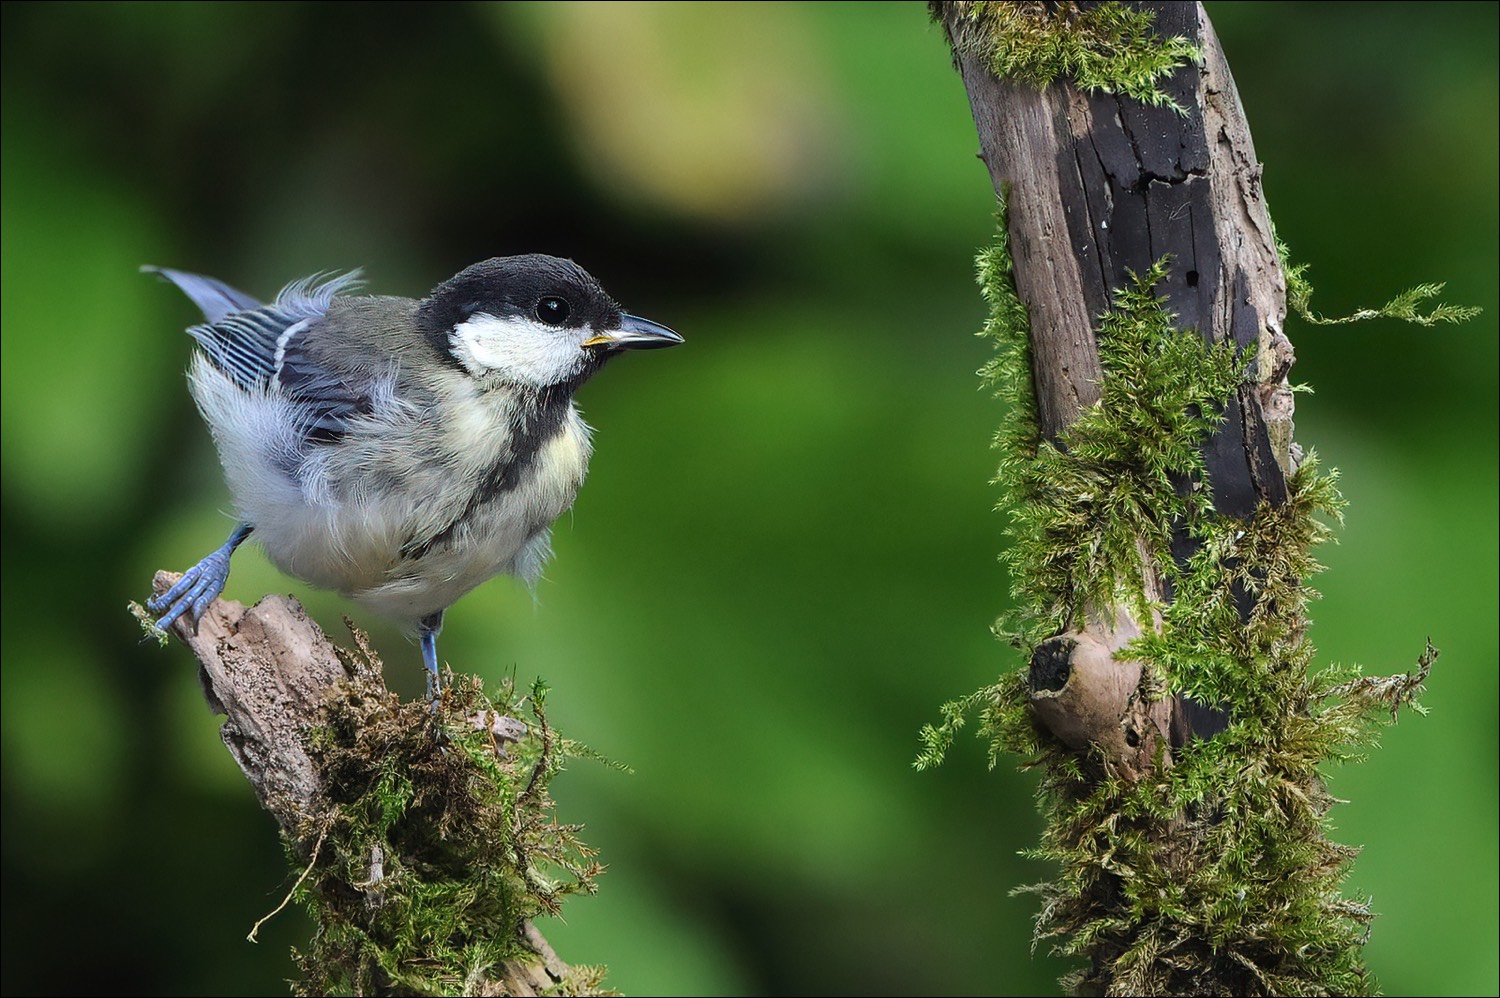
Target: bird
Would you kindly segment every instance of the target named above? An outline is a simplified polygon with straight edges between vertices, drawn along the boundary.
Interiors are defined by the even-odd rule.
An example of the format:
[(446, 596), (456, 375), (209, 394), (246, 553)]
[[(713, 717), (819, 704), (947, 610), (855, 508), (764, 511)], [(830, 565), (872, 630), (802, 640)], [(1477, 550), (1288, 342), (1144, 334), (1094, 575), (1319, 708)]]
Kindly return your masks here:
[(142, 267), (179, 288), (201, 311), (205, 320), (186, 329), (197, 345), (188, 373), (189, 390), (212, 435), (239, 520), (227, 540), (146, 605), (163, 631), (186, 614), (193, 628), (225, 586), (232, 554), (252, 533), (277, 568), (316, 587), (335, 590), (418, 637), (433, 709), (442, 693), (436, 645), (446, 610), (473, 588), (502, 573), (535, 585), (551, 553), (551, 525), (573, 504), (592, 453), (591, 434), (574, 401), (575, 391), (620, 352), (680, 345), (682, 337), (664, 325), (624, 312), (592, 275), (568, 258), (530, 254), (488, 259), (461, 270), (421, 299), (359, 294), (361, 272), (325, 273), (290, 282), (267, 304), (212, 277), (161, 267)]

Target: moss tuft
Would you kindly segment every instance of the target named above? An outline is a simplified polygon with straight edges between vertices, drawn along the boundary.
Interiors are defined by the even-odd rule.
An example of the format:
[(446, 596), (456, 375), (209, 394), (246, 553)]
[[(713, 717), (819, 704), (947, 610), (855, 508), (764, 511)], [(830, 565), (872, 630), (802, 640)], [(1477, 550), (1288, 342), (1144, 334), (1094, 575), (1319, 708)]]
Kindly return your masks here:
[[(504, 959), (534, 957), (521, 941), (522, 921), (557, 911), (568, 894), (592, 891), (601, 867), (576, 835), (578, 827), (557, 824), (546, 784), (562, 768), (569, 746), (548, 727), (541, 684), (522, 699), (507, 685), (493, 703), (475, 677), (451, 678), (436, 717), (424, 703), (402, 703), (382, 686), (353, 680), (334, 692), (325, 727), (316, 733), (313, 749), (331, 798), (328, 812), (301, 840), (318, 842), (311, 855), (293, 857), (310, 871), (294, 893), (320, 928), (307, 951), (296, 955), (304, 977), (295, 987), (300, 994), (386, 994), (442, 995), (476, 993)], [(529, 714), (529, 730), (513, 745), (473, 720), (489, 710), (503, 717), (523, 707)], [(559, 993), (598, 994), (603, 970), (576, 967)]]
[(1278, 238), (1277, 248), (1286, 277), (1288, 305), (1305, 321), (1314, 325), (1340, 325), (1376, 319), (1391, 319), (1428, 327), (1444, 323), (1462, 323), (1478, 316), (1484, 310), (1475, 306), (1458, 306), (1440, 302), (1423, 311), (1423, 306), (1443, 292), (1446, 283), (1426, 283), (1407, 289), (1377, 308), (1361, 308), (1347, 316), (1326, 317), (1310, 308), (1313, 289), (1306, 276), (1309, 264), (1291, 264), (1287, 247)]
[(1149, 105), (1170, 107), (1182, 114), (1185, 110), (1160, 87), (1161, 81), (1175, 69), (1202, 59), (1201, 49), (1179, 35), (1164, 39), (1154, 33), (1155, 12), (1137, 9), (1115, 0), (1088, 6), (1070, 2), (1052, 4), (1029, 0), (1021, 2), (977, 2), (944, 4), (956, 12), (951, 32), (954, 51), (982, 58), (996, 76), (1040, 88), (1066, 77), (1084, 91), (1121, 92)]

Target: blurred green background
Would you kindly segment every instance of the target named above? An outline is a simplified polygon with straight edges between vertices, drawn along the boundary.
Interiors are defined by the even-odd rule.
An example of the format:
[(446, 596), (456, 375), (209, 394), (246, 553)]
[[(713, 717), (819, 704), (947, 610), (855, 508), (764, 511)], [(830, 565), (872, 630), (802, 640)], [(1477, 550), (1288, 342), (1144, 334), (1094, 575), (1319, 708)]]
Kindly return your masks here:
[[(971, 257), (990, 236), (993, 203), (961, 85), (921, 5), (195, 4), (5, 4), (3, 15), (3, 989), (7, 993), (281, 994), (305, 921), (285, 913), (251, 946), (243, 936), (290, 886), (275, 832), (221, 746), (184, 651), (144, 645), (125, 609), (159, 567), (184, 568), (224, 539), (229, 501), (183, 380), (194, 310), (177, 292), (135, 272), (145, 262), (203, 271), (263, 296), (314, 270), (363, 266), (374, 292), (419, 295), (468, 262), (528, 250), (574, 256), (633, 310), (681, 330), (684, 349), (622, 359), (581, 393), (598, 444), (589, 484), (556, 531), (557, 556), (536, 603), (509, 579), (487, 584), (450, 612), (443, 653), (458, 669), (549, 681), (553, 721), (635, 773), (579, 762), (554, 784), (564, 820), (582, 822), (610, 868), (598, 897), (574, 900), (544, 931), (567, 960), (610, 965), (613, 984), (633, 994), (1051, 993), (1062, 964), (1028, 950), (1032, 901), (1008, 892), (1048, 871), (1017, 856), (1038, 833), (1029, 780), (967, 738), (938, 772), (912, 773), (917, 730), (941, 704), (1018, 663), (986, 630), (1006, 601), (988, 443), (998, 412), (973, 375), (986, 356)], [(1448, 299), (1487, 309), (1462, 329), (1289, 327), (1298, 349), (1299, 440), (1343, 470), (1349, 523), (1327, 555), (1315, 636), (1325, 659), (1404, 671), (1430, 635), (1443, 650), (1422, 717), (1404, 716), (1367, 763), (1332, 773), (1338, 838), (1366, 846), (1348, 885), (1381, 912), (1366, 957), (1389, 994), (1493, 994), (1497, 991), (1497, 149), (1496, 4), (1210, 4), (1246, 104), (1280, 234), (1312, 269), (1320, 310), (1338, 315), (1418, 281), (1448, 279)], [(237, 557), (229, 597), (295, 591), (333, 632), (348, 605), (277, 574), (251, 545)], [(417, 649), (377, 620), (355, 614), (376, 635), (394, 685), (413, 696), (422, 684)]]

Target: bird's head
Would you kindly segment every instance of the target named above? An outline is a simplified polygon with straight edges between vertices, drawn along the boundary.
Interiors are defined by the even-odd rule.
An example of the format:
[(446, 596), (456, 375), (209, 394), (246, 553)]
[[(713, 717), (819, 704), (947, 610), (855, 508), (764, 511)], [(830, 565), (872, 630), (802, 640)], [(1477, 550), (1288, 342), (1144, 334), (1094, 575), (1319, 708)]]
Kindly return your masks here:
[(577, 387), (613, 355), (624, 350), (666, 347), (681, 343), (683, 338), (667, 327), (623, 312), (592, 275), (570, 260), (533, 254), (495, 258), (470, 266), (436, 288), (421, 304), (419, 318), (424, 333), (439, 351), (479, 381), (503, 381), (539, 390)]

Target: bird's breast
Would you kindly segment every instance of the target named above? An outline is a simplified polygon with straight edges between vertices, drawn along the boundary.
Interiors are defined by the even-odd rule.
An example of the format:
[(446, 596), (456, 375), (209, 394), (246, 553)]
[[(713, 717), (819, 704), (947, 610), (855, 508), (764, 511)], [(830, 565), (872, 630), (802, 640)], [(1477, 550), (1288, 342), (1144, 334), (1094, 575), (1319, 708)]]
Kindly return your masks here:
[(541, 494), (536, 499), (547, 506), (561, 503), (557, 516), (569, 506), (586, 476), (588, 462), (591, 455), (591, 432), (575, 408), (569, 405), (559, 430), (538, 448), (536, 484)]
[(316, 447), (309, 451), (298, 473), (300, 498), (277, 509), (245, 509), (273, 560), (285, 570), (318, 586), (340, 590), (381, 614), (409, 623), (443, 609), (497, 573), (533, 575), (547, 555), (547, 529), (571, 504), (585, 476), (591, 450), (590, 431), (568, 399), (528, 406), (494, 392), (480, 391), (466, 378), (423, 400), (407, 392), (399, 403), (380, 407), (346, 435), (337, 447)]
[[(536, 417), (504, 434), (505, 445), (492, 449), (482, 444), (493, 439), (489, 425), (481, 436), (470, 435), (466, 459), (451, 471), (462, 487), (438, 485), (437, 493), (446, 496), (441, 517), (434, 517), (429, 510), (415, 509), (398, 551), (387, 552), (387, 567), (378, 583), (361, 588), (351, 594), (380, 613), (410, 619), (441, 610), (496, 574), (522, 575), (530, 584), (548, 553), (547, 533), (551, 523), (570, 507), (584, 479), (591, 450), (588, 428), (569, 402), (556, 413)], [(475, 418), (461, 412), (454, 415), (458, 420)]]

